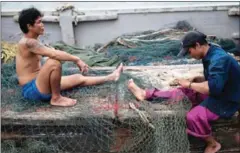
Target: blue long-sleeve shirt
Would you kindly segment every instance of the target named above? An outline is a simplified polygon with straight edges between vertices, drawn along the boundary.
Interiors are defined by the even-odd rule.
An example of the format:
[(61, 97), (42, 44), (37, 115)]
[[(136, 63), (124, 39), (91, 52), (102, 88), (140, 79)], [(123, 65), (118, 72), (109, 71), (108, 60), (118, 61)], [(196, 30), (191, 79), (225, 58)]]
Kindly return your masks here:
[(209, 89), (209, 96), (206, 100), (201, 103), (201, 105), (207, 107), (208, 109), (221, 117), (225, 117), (227, 118), (233, 116), (236, 111), (240, 109), (240, 67), (238, 63), (233, 57), (228, 54), (222, 49), (216, 46), (210, 44), (210, 47), (208, 51), (206, 56), (204, 57), (202, 61), (204, 69), (204, 76), (207, 81), (208, 81)]

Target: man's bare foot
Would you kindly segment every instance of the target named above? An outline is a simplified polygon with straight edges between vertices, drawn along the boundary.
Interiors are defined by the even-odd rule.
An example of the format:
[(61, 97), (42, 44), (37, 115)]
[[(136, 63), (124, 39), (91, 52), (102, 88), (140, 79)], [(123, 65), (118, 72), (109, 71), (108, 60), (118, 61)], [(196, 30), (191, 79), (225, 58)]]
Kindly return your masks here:
[(130, 79), (128, 82), (128, 88), (133, 94), (137, 99), (137, 100), (142, 101), (145, 99), (146, 95), (146, 94), (145, 90), (144, 90), (139, 87), (134, 83), (133, 79)]
[(215, 143), (209, 143), (206, 148), (204, 152), (205, 153), (215, 153), (221, 149), (221, 144), (215, 141)]
[(123, 64), (121, 63), (115, 71), (114, 69), (114, 72), (109, 75), (108, 74), (109, 81), (118, 81), (118, 80), (120, 77), (121, 73), (123, 70)]
[(240, 144), (240, 133), (238, 132), (234, 135), (235, 137), (235, 142), (238, 144)]
[(57, 98), (52, 98), (50, 104), (56, 106), (63, 106), (61, 107), (74, 106), (76, 103), (77, 101), (78, 100), (69, 98), (61, 96)]

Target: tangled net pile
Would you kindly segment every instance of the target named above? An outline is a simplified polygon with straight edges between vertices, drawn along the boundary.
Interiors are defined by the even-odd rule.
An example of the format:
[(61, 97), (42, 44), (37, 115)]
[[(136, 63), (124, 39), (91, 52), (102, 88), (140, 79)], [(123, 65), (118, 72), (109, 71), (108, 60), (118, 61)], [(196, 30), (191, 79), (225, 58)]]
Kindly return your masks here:
[[(156, 31), (150, 31), (139, 32), (131, 34), (127, 34), (120, 36), (99, 48), (96, 49), (97, 52), (105, 53), (107, 57), (110, 57), (118, 55), (122, 61), (128, 65), (158, 65), (158, 63), (170, 65), (183, 64), (194, 64), (199, 63), (202, 61), (192, 60), (188, 60), (189, 56), (186, 58), (181, 58), (177, 57), (178, 53), (181, 48), (181, 39), (188, 31), (197, 30), (193, 27), (186, 21), (180, 21), (171, 27), (165, 29), (161, 29)], [(239, 50), (236, 43), (230, 38), (219, 38), (215, 36), (209, 36), (207, 38), (208, 41), (219, 45), (227, 52), (231, 53), (235, 55), (239, 54)]]
[[(97, 44), (93, 47), (90, 46), (88, 49), (83, 49), (78, 47), (65, 44), (63, 42), (59, 42), (51, 45), (53, 47), (57, 49), (62, 50), (79, 57), (83, 60), (90, 66), (115, 66), (122, 62), (126, 65), (158, 65), (158, 63), (170, 65), (183, 64), (191, 64), (200, 63), (200, 61), (192, 60), (188, 60), (189, 57), (185, 58), (181, 58), (177, 57), (178, 53), (181, 48), (181, 39), (186, 32), (196, 29), (191, 26), (188, 22), (184, 21), (179, 21), (173, 26), (168, 28), (155, 31), (152, 30), (123, 35), (116, 38), (104, 45), (102, 44)], [(239, 49), (237, 45), (232, 39), (228, 38), (219, 38), (215, 36), (209, 36), (208, 39), (209, 42), (213, 42), (220, 45), (224, 50), (235, 55), (235, 56), (239, 56)], [(11, 62), (16, 54), (16, 44), (4, 42), (2, 42), (2, 63)]]
[[(129, 73), (123, 73), (118, 82), (113, 82), (101, 85), (95, 86), (76, 88), (73, 90), (63, 92), (63, 95), (78, 99), (78, 103), (75, 107), (67, 108), (57, 108), (49, 106), (49, 103), (25, 100), (21, 95), (21, 89), (18, 85), (15, 73), (15, 63), (2, 64), (2, 76), (1, 80), (2, 86), (2, 91), (1, 95), (2, 99), (1, 113), (2, 117), (2, 152), (6, 153), (55, 152), (80, 152), (84, 153), (89, 152), (120, 152), (135, 153), (155, 152), (159, 153), (174, 152), (188, 152), (189, 146), (185, 130), (185, 115), (188, 105), (187, 100), (173, 105), (167, 105), (167, 101), (157, 100), (152, 102), (161, 102), (162, 110), (155, 111), (151, 106), (152, 103), (139, 104), (128, 90), (125, 82), (132, 77), (140, 87), (151, 87), (151, 81), (144, 77), (134, 77)], [(131, 102), (138, 104), (141, 111), (145, 113), (153, 127), (143, 122), (138, 114), (127, 105)], [(79, 70), (69, 67), (69, 62), (63, 65), (63, 75), (76, 74)], [(91, 71), (88, 75), (104, 75), (110, 73), (109, 71), (100, 70), (95, 72)], [(171, 112), (170, 114), (165, 112)]]
[(1, 57), (2, 63), (12, 62), (14, 58), (16, 55), (17, 49), (17, 45), (13, 43), (3, 42), (5, 41), (1, 42), (2, 49), (2, 53)]

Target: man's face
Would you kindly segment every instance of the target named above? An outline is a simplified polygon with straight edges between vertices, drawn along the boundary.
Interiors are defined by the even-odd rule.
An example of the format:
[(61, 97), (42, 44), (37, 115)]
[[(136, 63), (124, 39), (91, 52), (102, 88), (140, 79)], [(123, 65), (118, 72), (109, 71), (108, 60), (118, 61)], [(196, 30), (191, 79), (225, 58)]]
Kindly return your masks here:
[(196, 47), (195, 48), (193, 47), (188, 48), (188, 52), (191, 57), (197, 59), (197, 60), (202, 59), (202, 46), (198, 43), (196, 43)]
[(44, 33), (44, 24), (42, 22), (42, 17), (38, 17), (35, 21), (36, 22), (32, 25), (34, 26), (28, 25), (29, 31), (30, 32), (32, 32), (36, 34), (41, 35)]

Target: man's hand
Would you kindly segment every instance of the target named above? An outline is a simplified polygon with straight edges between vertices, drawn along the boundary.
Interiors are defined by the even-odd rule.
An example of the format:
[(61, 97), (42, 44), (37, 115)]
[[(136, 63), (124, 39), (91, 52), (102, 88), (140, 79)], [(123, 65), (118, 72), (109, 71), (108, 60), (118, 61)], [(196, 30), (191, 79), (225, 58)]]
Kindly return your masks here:
[(171, 86), (178, 86), (179, 84), (179, 83), (178, 79), (176, 79), (172, 80), (169, 84)]
[(79, 59), (76, 63), (76, 64), (79, 68), (82, 73), (85, 73), (86, 72), (87, 74), (89, 66), (81, 60)]
[[(178, 85), (182, 86), (186, 84), (187, 82), (191, 83), (189, 82), (193, 82), (194, 78), (182, 79), (183, 78), (178, 78), (176, 79), (175, 79), (168, 84), (171, 86), (180, 86)], [(180, 84), (181, 81), (182, 84)], [(189, 87), (189, 86), (188, 85), (188, 87)]]
[(175, 79), (174, 81), (176, 82), (181, 86), (185, 88), (190, 88), (195, 91), (203, 94), (209, 94), (209, 90), (208, 81), (206, 81), (199, 83), (192, 82), (192, 83), (187, 79)]
[(190, 77), (192, 78), (188, 78), (186, 79), (190, 82), (195, 82), (196, 81), (196, 77)]
[(180, 85), (185, 88), (189, 88), (191, 82), (189, 80), (185, 79), (179, 79), (177, 80), (179, 84)]
[(188, 81), (198, 83), (204, 82), (205, 80), (204, 76), (197, 76), (187, 79)]

